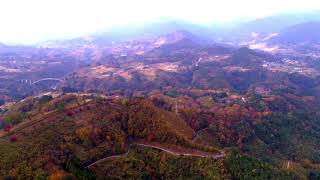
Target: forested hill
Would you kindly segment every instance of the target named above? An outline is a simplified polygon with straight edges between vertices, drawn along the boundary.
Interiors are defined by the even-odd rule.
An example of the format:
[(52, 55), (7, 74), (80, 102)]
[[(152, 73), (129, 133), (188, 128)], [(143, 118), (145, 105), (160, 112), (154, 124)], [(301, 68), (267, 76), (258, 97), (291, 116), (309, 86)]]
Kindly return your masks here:
[[(149, 177), (157, 178), (165, 177), (169, 179), (180, 178), (222, 179), (237, 178), (245, 178), (250, 176), (263, 177), (287, 178), (294, 176), (288, 172), (278, 170), (270, 164), (266, 164), (255, 159), (241, 155), (237, 152), (227, 152), (218, 148), (193, 141), (197, 134), (184, 120), (175, 113), (155, 106), (151, 101), (138, 98), (107, 98), (103, 96), (91, 95), (80, 95), (71, 94), (54, 97), (46, 96), (38, 98), (30, 98), (13, 106), (10, 110), (5, 113), (5, 128), (0, 131), (0, 175), (4, 178), (12, 177), (25, 179), (60, 178), (94, 179), (103, 177), (118, 178), (134, 177), (138, 179)], [(251, 173), (251, 168), (258, 168), (260, 173)], [(241, 164), (244, 160), (248, 167), (244, 170)]]

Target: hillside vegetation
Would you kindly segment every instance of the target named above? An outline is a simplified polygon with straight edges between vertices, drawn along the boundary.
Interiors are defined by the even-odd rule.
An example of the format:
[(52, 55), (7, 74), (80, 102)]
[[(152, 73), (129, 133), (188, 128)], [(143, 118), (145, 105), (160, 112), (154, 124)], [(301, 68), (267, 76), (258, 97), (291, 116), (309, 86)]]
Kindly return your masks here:
[[(234, 173), (228, 169), (230, 165), (226, 163), (232, 160), (229, 156), (216, 159), (208, 157), (182, 156), (173, 155), (158, 149), (137, 146), (133, 143), (142, 140), (146, 143), (160, 144), (177, 152), (185, 147), (215, 153), (220, 153), (215, 148), (191, 142), (195, 132), (183, 120), (174, 113), (157, 107), (150, 101), (139, 98), (131, 98), (107, 99), (93, 95), (82, 96), (69, 94), (71, 95), (63, 95), (53, 99), (46, 97), (35, 99), (30, 98), (12, 107), (10, 111), (6, 112), (7, 117), (24, 109), (27, 118), (23, 117), (17, 122), (9, 122), (12, 128), (2, 130), (0, 140), (0, 176), (26, 179), (63, 178), (92, 179), (106, 177), (113, 179), (130, 178), (128, 179), (153, 178), (160, 179), (164, 177), (170, 179), (183, 178), (228, 179), (232, 177), (242, 177), (248, 170), (240, 170), (240, 172)], [(87, 166), (101, 159), (113, 155), (120, 155), (120, 157), (104, 161), (89, 168)], [(264, 172), (271, 176), (275, 169), (270, 165), (269, 170)], [(247, 168), (261, 168), (257, 163)], [(127, 155), (121, 155), (128, 151)]]

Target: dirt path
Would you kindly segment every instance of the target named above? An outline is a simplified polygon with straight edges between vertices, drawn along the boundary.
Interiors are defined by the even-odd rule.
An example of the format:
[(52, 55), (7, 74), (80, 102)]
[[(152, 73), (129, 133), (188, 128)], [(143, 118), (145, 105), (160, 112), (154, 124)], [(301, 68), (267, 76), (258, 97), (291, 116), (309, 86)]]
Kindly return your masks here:
[(131, 145), (130, 143), (128, 150), (123, 154), (111, 156), (106, 157), (96, 161), (93, 163), (87, 166), (86, 168), (90, 168), (95, 165), (108, 160), (110, 159), (122, 157), (128, 155), (130, 151), (132, 146), (135, 145), (139, 146), (152, 148), (160, 150), (175, 156), (181, 156), (179, 155), (187, 156), (191, 156), (209, 158), (217, 159), (224, 158), (225, 156), (225, 152), (221, 150), (219, 154), (213, 154), (206, 152), (201, 153), (199, 152), (179, 152), (176, 150), (170, 149), (166, 147), (162, 147), (158, 145), (143, 143), (132, 143)]
[[(26, 121), (25, 123), (21, 123), (15, 127), (9, 132), (0, 131), (0, 139), (4, 138), (13, 134), (18, 133), (23, 130), (25, 129), (33, 126), (48, 119), (53, 117), (54, 116), (61, 114), (62, 113), (61, 112), (56, 110), (56, 111), (49, 112), (43, 115), (44, 117), (40, 119), (32, 121)], [(64, 111), (64, 112), (73, 111), (80, 108), (84, 107), (92, 102), (90, 101), (85, 103), (84, 103), (79, 106), (76, 106), (68, 108), (62, 111)], [(36, 118), (37, 114), (35, 117), (32, 118)]]
[(195, 142), (199, 137), (199, 135), (201, 132), (206, 130), (210, 128), (205, 128), (203, 129), (202, 129), (197, 132), (195, 137), (194, 138), (193, 140), (192, 138), (192, 142)]
[[(54, 111), (48, 112), (40, 116), (45, 116), (41, 118), (42, 119), (31, 121), (31, 122), (29, 121), (23, 122), (18, 125), (14, 126), (10, 132), (4, 132), (4, 130), (0, 130), (0, 139), (10, 136), (13, 133), (17, 133), (27, 128), (31, 127), (36, 124), (44, 121), (52, 117), (61, 113), (60, 111), (56, 110)], [(90, 101), (83, 103), (83, 104), (72, 107), (67, 108), (63, 110), (64, 112), (73, 111), (77, 109), (81, 108), (93, 102), (91, 101)], [(112, 99), (113, 98), (104, 95), (89, 93), (83, 93), (82, 96), (90, 96), (90, 95), (94, 96), (98, 96), (108, 100)], [(79, 95), (76, 93), (66, 93), (69, 95)], [(38, 115), (35, 115), (35, 116), (31, 118), (37, 118)], [(29, 119), (31, 119), (30, 117)]]

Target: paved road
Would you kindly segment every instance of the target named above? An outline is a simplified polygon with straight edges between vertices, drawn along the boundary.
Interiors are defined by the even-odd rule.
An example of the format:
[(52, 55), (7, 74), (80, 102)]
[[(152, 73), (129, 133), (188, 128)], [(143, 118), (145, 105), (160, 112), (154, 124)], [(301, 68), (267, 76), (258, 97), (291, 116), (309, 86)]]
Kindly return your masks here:
[(110, 159), (116, 158), (128, 155), (130, 151), (132, 146), (135, 145), (146, 147), (148, 147), (161, 150), (165, 152), (173, 155), (176, 156), (182, 155), (187, 156), (194, 156), (199, 157), (212, 158), (217, 159), (225, 157), (225, 152), (221, 150), (219, 154), (211, 155), (205, 155), (198, 153), (180, 153), (173, 150), (168, 149), (170, 148), (159, 147), (159, 146), (142, 143), (132, 143), (134, 144), (130, 144), (128, 149), (126, 153), (118, 155), (110, 156), (101, 159), (87, 166), (86, 168), (90, 168), (95, 165)]
[[(219, 154), (210, 155), (206, 155), (198, 153), (180, 153), (176, 151), (166, 148), (154, 145), (142, 143), (132, 143), (134, 144), (130, 144), (128, 149), (126, 153), (118, 155), (110, 156), (101, 159), (87, 166), (88, 169), (94, 165), (107, 160), (110, 159), (128, 155), (129, 151), (130, 152), (132, 145), (136, 145), (146, 147), (148, 147), (161, 150), (167, 153), (177, 156), (181, 155), (188, 156), (195, 156), (199, 157), (212, 158), (217, 159), (222, 158), (225, 156), (225, 152), (221, 150)], [(32, 126), (37, 123), (41, 122), (47, 119), (49, 115), (49, 117), (51, 117), (59, 113), (58, 111), (53, 111), (55, 112), (51, 112), (48, 114), (46, 114), (46, 117), (39, 120), (29, 123), (27, 123), (21, 126), (19, 126), (14, 130), (11, 132), (18, 133), (22, 130)], [(91, 102), (87, 102), (79, 106), (68, 108), (70, 109), (66, 109), (66, 112), (72, 110), (85, 106)], [(192, 140), (192, 142), (196, 140), (197, 139), (200, 132), (206, 130), (206, 128), (201, 130), (200, 130), (196, 133), (196, 137)], [(1, 137), (0, 138), (1, 139), (10, 135), (12, 133), (7, 133)]]

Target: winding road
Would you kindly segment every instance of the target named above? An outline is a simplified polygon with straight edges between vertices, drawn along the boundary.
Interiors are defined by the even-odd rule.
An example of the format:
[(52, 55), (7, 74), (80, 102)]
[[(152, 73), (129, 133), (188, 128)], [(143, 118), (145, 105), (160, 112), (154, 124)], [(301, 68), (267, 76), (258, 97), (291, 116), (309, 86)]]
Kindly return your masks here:
[[(151, 144), (145, 143), (137, 142), (129, 145), (128, 150), (124, 154), (109, 156), (98, 160), (87, 166), (86, 168), (90, 168), (95, 165), (107, 160), (114, 158), (122, 157), (128, 155), (130, 152), (131, 148), (133, 145), (152, 148), (160, 150), (175, 156), (181, 156), (179, 155), (187, 156), (191, 156), (207, 158), (219, 159), (225, 157), (225, 152), (220, 150), (218, 154), (215, 154), (208, 152), (192, 149), (190, 150), (195, 150), (191, 152), (184, 148), (184, 152), (181, 151), (184, 147), (180, 147), (180, 151), (171, 149), (169, 148), (158, 145)], [(1, 135), (0, 133), (0, 139), (2, 139), (8, 136), (13, 133), (18, 133), (24, 129), (28, 128), (40, 122), (47, 120), (49, 118), (61, 112), (57, 111), (54, 111), (45, 115), (45, 117), (35, 121), (31, 122), (27, 122), (13, 129), (14, 130), (10, 133), (3, 134)], [(80, 105), (81, 106), (72, 107), (65, 109), (66, 112), (72, 110), (83, 107), (91, 103), (92, 102), (87, 102)], [(200, 133), (208, 128), (204, 128), (206, 129), (202, 129), (197, 132), (195, 138), (190, 141), (193, 142), (198, 138)]]
[(211, 154), (207, 152), (203, 153), (197, 152), (190, 153), (184, 152), (178, 152), (174, 150), (172, 150), (168, 148), (158, 146), (144, 143), (133, 143), (131, 144), (130, 144), (128, 149), (124, 154), (109, 156), (98, 160), (87, 166), (86, 167), (86, 168), (90, 168), (95, 165), (108, 160), (110, 159), (122, 157), (128, 155), (133, 145), (139, 146), (152, 148), (160, 150), (175, 156), (181, 156), (179, 155), (187, 156), (191, 156), (207, 158), (219, 159), (225, 157), (225, 152), (221, 150), (219, 154)]

